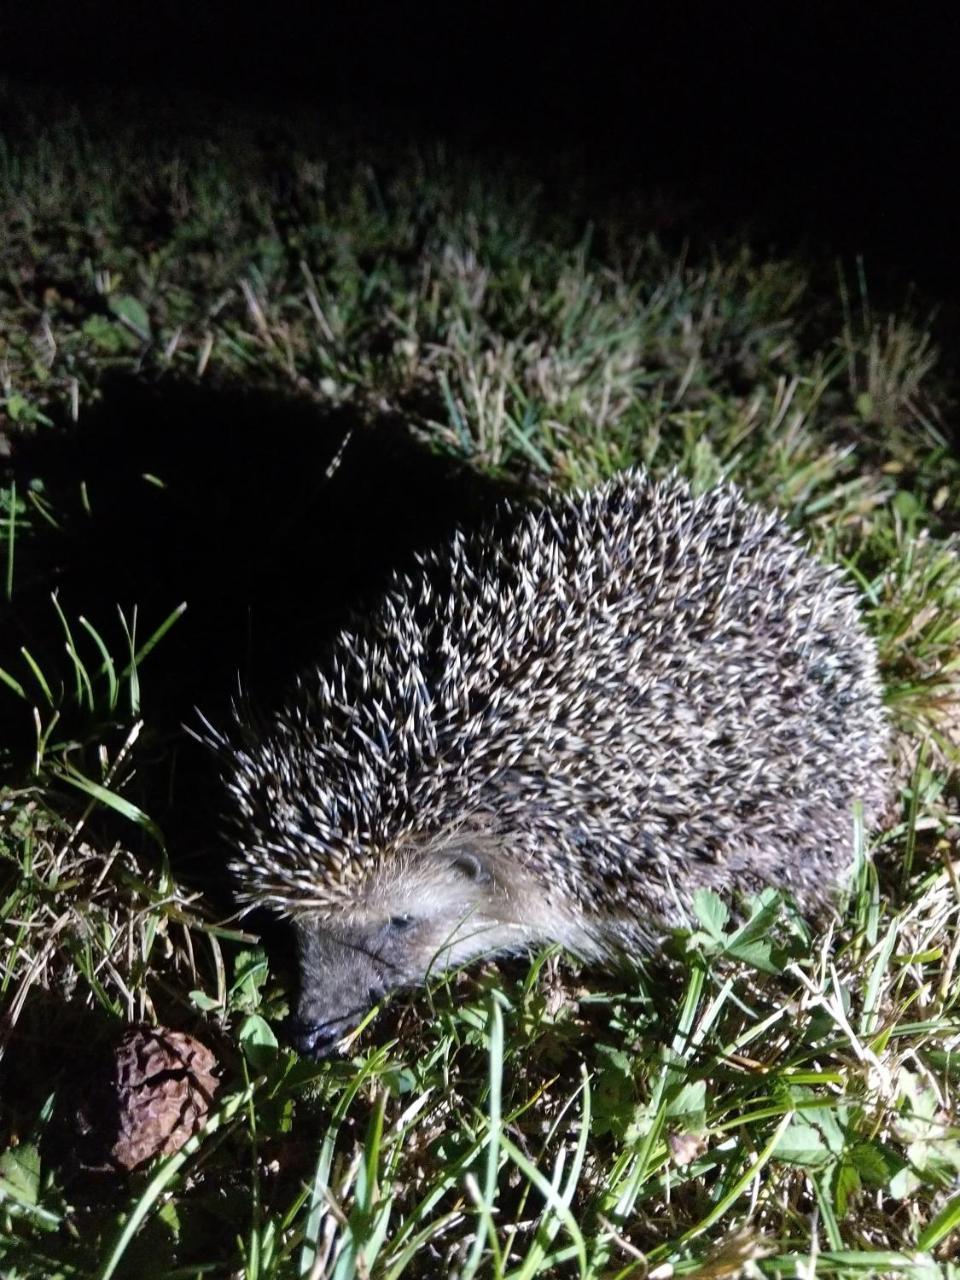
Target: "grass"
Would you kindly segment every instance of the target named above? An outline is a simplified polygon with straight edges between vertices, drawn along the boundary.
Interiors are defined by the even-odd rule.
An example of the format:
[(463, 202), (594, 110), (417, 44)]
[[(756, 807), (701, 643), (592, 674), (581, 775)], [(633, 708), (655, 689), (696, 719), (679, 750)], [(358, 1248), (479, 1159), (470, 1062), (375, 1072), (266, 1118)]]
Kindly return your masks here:
[[(0, 697), (5, 782), (0, 793), (0, 893), (3, 897), (0, 1248), (4, 1276), (484, 1277), (956, 1276), (960, 1218), (960, 1008), (956, 790), (960, 568), (956, 543), (960, 471), (952, 446), (953, 388), (921, 316), (875, 314), (860, 266), (825, 269), (732, 246), (684, 249), (653, 236), (644, 204), (599, 204), (574, 180), (540, 189), (520, 172), (435, 151), (355, 149), (262, 123), (141, 138), (92, 117), (0, 139), (0, 441), (13, 444), (0, 501), (5, 622)], [(353, 424), (406, 422), (425, 451), (529, 492), (592, 482), (632, 462), (682, 471), (700, 488), (728, 478), (783, 512), (857, 579), (880, 652), (897, 739), (901, 803), (858, 872), (839, 921), (817, 934), (769, 895), (739, 929), (709, 894), (671, 944), (672, 960), (632, 974), (596, 975), (555, 952), (438, 980), (429, 992), (378, 1011), (341, 1061), (301, 1062), (274, 1034), (288, 1003), (284, 970), (230, 914), (221, 887), (199, 888), (174, 834), (193, 793), (173, 762), (183, 747), (162, 706), (180, 675), (213, 649), (203, 679), (232, 683), (232, 661), (193, 620), (219, 584), (190, 577), (190, 558), (226, 517), (225, 492), (138, 457), (136, 419), (98, 455), (56, 453), (110, 405), (117, 370), (173, 396), (180, 387), (248, 388), (312, 405), (319, 434), (335, 409)], [(180, 1152), (124, 1177), (86, 1169), (72, 1117), (93, 1080), (81, 1049), (108, 1043), (126, 1023), (157, 1022), (191, 1031), (216, 1051), (223, 1079), (212, 1119)], [(124, 525), (74, 583), (107, 473), (115, 494), (190, 531), (177, 574), (161, 591), (141, 567), (137, 599), (111, 575)], [(253, 549), (268, 548), (297, 491), (295, 475), (239, 511)]]

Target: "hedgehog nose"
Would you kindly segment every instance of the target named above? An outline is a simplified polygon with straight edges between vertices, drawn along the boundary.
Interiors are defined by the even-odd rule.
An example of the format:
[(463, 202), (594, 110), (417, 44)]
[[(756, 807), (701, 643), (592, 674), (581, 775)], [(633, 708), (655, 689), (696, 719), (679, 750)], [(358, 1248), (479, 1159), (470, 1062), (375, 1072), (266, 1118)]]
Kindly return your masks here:
[(289, 1027), (290, 1039), (297, 1052), (304, 1056), (320, 1059), (331, 1055), (335, 1045), (344, 1033), (344, 1029), (340, 1023), (309, 1023), (296, 1019), (292, 1019)]

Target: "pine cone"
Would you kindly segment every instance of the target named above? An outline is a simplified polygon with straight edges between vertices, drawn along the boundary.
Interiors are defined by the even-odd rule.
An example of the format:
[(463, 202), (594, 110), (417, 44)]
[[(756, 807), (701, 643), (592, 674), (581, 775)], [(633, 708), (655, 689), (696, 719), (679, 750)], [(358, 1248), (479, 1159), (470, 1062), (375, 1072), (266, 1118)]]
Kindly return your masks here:
[(202, 1126), (220, 1081), (212, 1074), (218, 1061), (206, 1046), (185, 1033), (159, 1028), (134, 1028), (125, 1033), (114, 1052), (114, 1074), (118, 1115), (118, 1135), (110, 1151), (111, 1159), (117, 1167), (128, 1171), (153, 1158), (176, 1153)]

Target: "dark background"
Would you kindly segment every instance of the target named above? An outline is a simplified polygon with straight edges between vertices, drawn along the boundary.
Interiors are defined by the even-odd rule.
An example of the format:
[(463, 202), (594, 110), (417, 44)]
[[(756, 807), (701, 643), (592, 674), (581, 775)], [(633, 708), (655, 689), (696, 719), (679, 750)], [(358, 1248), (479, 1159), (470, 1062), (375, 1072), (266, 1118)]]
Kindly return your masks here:
[(808, 242), (818, 251), (865, 254), (874, 275), (916, 280), (935, 296), (952, 295), (956, 285), (954, 181), (959, 17), (928, 6), (826, 3), (710, 4), (659, 3), (554, 5), (491, 2), (414, 3), (356, 0), (352, 3), (205, 3), (201, 0), (85, 0), (0, 0), (0, 72), (15, 84), (56, 86), (66, 97), (136, 93), (149, 103), (198, 112), (197, 101), (223, 109), (281, 111), (339, 128), (347, 121), (378, 133), (437, 138), (521, 154), (534, 170), (561, 154), (579, 156), (583, 172), (601, 188), (665, 189), (693, 203), (706, 230), (748, 220), (780, 249)]

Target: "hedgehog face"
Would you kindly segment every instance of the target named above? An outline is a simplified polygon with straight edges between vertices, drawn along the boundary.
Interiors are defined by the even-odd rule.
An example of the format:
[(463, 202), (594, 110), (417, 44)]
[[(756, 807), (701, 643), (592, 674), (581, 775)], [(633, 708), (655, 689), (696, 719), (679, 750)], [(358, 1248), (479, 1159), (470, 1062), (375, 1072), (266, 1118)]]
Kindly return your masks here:
[(302, 915), (295, 923), (300, 961), (301, 987), (292, 1036), (298, 1051), (317, 1057), (325, 1057), (371, 1006), (394, 988), (423, 984), (429, 972), (461, 964), (486, 951), (503, 949), (503, 919), (493, 866), (488, 858), (466, 847), (386, 860), (361, 888), (357, 904), (337, 915)]

